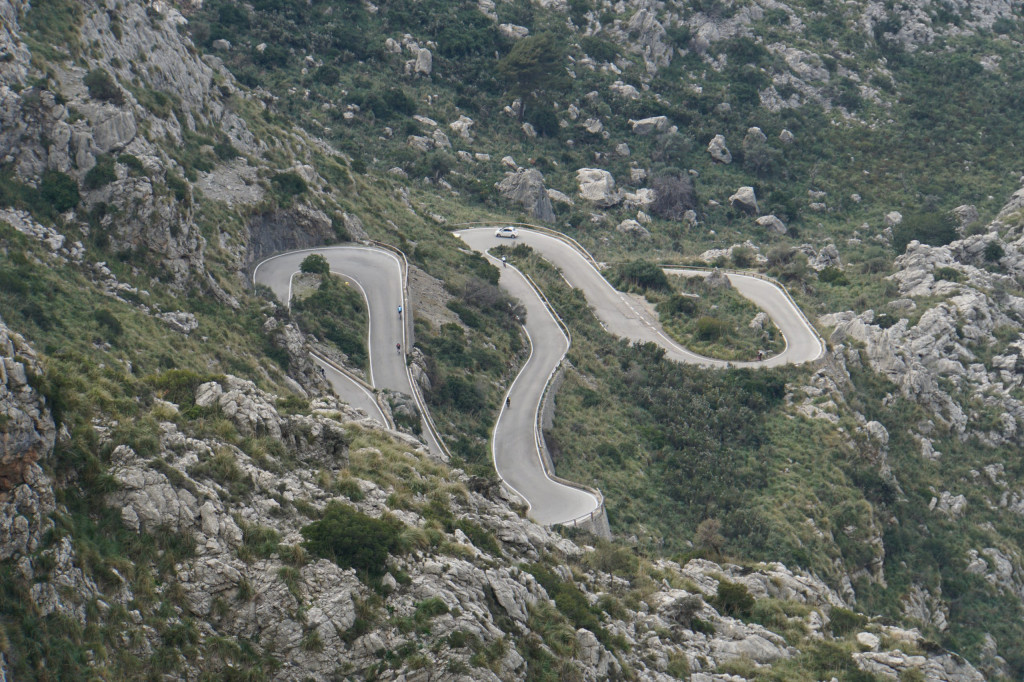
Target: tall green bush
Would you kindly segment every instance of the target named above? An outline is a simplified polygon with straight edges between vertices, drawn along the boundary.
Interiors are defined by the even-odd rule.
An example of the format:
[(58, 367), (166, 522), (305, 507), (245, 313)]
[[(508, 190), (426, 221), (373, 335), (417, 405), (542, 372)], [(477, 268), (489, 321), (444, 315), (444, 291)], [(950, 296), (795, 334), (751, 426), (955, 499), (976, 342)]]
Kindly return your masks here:
[(322, 519), (302, 528), (301, 533), (305, 539), (303, 546), (313, 555), (333, 560), (340, 566), (366, 572), (372, 576), (379, 576), (386, 572), (386, 563), (389, 555), (399, 550), (399, 537), (404, 526), (401, 522), (391, 517), (373, 518), (358, 511), (352, 507), (338, 502), (330, 502)]

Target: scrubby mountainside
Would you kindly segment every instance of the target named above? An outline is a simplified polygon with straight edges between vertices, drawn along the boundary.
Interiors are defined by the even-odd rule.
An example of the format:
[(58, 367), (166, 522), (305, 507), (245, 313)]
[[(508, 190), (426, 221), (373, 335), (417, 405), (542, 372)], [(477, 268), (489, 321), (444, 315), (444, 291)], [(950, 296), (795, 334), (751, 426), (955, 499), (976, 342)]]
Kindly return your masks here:
[[(1019, 164), (1022, 5), (1017, 2), (525, 2), (101, 2), (0, 0), (0, 676), (12, 679), (616, 679), (953, 680), (1020, 679), (1024, 672), (1024, 479), (1024, 201)], [(696, 283), (663, 274), (658, 262), (756, 269), (783, 281), (829, 343), (826, 357), (809, 367), (714, 371), (674, 364), (652, 346), (630, 346), (610, 335), (555, 269), (523, 244), (502, 251), (539, 286), (574, 338), (543, 435), (560, 474), (603, 491), (614, 540), (535, 524), (494, 474), (488, 439), (506, 389), (530, 353), (517, 306), (498, 286), (498, 271), (450, 234), (457, 223), (522, 220), (562, 229), (594, 253), (612, 282), (655, 313), (678, 341), (731, 361), (782, 348), (777, 329), (717, 276)], [(412, 399), (391, 393), (381, 401), (399, 427), (390, 431), (334, 396), (308, 353), (312, 349), (367, 377), (366, 305), (353, 288), (325, 272), (299, 276), (291, 308), (249, 283), (254, 263), (280, 251), (373, 238), (408, 254), (415, 337), (411, 369), (453, 457), (438, 462), (421, 443)]]

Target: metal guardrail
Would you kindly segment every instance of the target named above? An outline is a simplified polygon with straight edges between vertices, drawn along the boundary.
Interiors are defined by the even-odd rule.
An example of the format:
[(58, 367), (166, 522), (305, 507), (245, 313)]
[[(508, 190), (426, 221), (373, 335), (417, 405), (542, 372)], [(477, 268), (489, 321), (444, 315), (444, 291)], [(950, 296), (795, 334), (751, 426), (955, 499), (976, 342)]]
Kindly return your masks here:
[(386, 422), (386, 426), (391, 429), (395, 429), (396, 426), (390, 414), (390, 410), (385, 408), (381, 398), (381, 394), (372, 386), (360, 377), (343, 366), (335, 362), (319, 351), (314, 350), (310, 350), (309, 355), (332, 368), (363, 388), (372, 396)]

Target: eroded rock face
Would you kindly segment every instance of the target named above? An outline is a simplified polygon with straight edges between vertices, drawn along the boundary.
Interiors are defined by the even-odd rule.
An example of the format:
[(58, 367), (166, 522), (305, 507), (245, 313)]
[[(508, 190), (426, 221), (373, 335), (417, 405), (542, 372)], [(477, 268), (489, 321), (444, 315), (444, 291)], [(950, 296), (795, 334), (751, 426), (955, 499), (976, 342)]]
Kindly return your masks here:
[(536, 169), (520, 169), (513, 173), (507, 173), (504, 179), (495, 185), (502, 196), (523, 207), (534, 218), (547, 222), (553, 222), (555, 217), (552, 207), (551, 200), (545, 187), (542, 173)]
[(320, 245), (332, 238), (334, 233), (330, 218), (321, 211), (304, 205), (300, 205), (290, 209), (281, 209), (251, 217), (247, 228), (250, 236), (246, 261), (252, 263), (275, 253)]
[(49, 456), (54, 446), (56, 435), (55, 425), (43, 398), (28, 382), (31, 375), (41, 375), (42, 371), (34, 352), (24, 338), (11, 330), (0, 319), (0, 560), (29, 554), (38, 549), (41, 533), (52, 524), (47, 517), (54, 509), (54, 496), (50, 481), (38, 463)]

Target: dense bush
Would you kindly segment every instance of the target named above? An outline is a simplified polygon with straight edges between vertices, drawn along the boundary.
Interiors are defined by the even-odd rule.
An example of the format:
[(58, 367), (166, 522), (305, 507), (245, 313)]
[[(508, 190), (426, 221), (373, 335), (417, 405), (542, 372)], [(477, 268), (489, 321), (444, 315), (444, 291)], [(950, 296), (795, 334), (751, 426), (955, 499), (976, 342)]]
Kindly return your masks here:
[(304, 193), (307, 189), (306, 182), (295, 172), (290, 171), (286, 172), (278, 173), (271, 178), (271, 183), (278, 194), (290, 198)]
[(404, 526), (400, 521), (391, 517), (375, 518), (365, 515), (348, 505), (333, 501), (328, 504), (322, 519), (302, 528), (301, 533), (305, 539), (303, 546), (313, 555), (333, 560), (340, 566), (366, 572), (371, 576), (378, 576), (387, 571), (386, 564), (389, 555), (398, 551), (400, 535)]
[(595, 36), (585, 36), (580, 39), (580, 46), (584, 53), (593, 59), (598, 62), (613, 62), (618, 55), (618, 50), (615, 44)]
[(829, 613), (830, 627), (833, 635), (837, 637), (842, 637), (856, 630), (863, 628), (869, 620), (863, 615), (847, 609), (838, 607), (833, 607)]
[(123, 332), (123, 326), (116, 316), (109, 310), (105, 308), (100, 308), (94, 312), (94, 318), (101, 327), (106, 330), (109, 338), (115, 338), (120, 336)]
[(311, 254), (301, 261), (300, 269), (302, 273), (317, 274), (330, 274), (330, 265), (324, 256), (320, 254)]
[(649, 262), (641, 260), (635, 260), (630, 262), (621, 264), (616, 268), (614, 275), (619, 287), (664, 291), (669, 289), (668, 279), (661, 267)]
[(83, 79), (83, 82), (87, 87), (90, 97), (98, 100), (105, 101), (120, 105), (124, 103), (124, 97), (120, 88), (109, 73), (101, 67), (88, 72)]
[(85, 174), (83, 181), (83, 186), (88, 190), (93, 190), (104, 186), (117, 179), (114, 160), (110, 155), (102, 155), (96, 158), (96, 165)]
[(710, 601), (720, 613), (735, 617), (749, 617), (755, 602), (748, 589), (745, 585), (721, 579), (719, 583), (717, 594)]
[(910, 242), (914, 240), (933, 246), (943, 246), (955, 240), (958, 237), (953, 219), (947, 214), (939, 212), (918, 213), (905, 216), (902, 221), (893, 227), (893, 245), (898, 253), (903, 253)]
[(75, 180), (68, 175), (58, 171), (49, 170), (44, 172), (39, 188), (39, 194), (43, 201), (59, 213), (66, 211), (77, 206), (80, 200), (79, 188)]
[(688, 174), (678, 169), (670, 168), (662, 171), (652, 179), (651, 186), (656, 195), (655, 201), (651, 206), (651, 213), (661, 218), (674, 221), (681, 220), (686, 211), (696, 208), (697, 198), (693, 183)]

